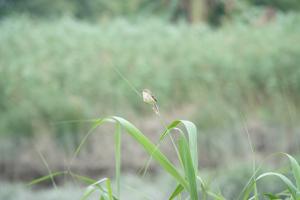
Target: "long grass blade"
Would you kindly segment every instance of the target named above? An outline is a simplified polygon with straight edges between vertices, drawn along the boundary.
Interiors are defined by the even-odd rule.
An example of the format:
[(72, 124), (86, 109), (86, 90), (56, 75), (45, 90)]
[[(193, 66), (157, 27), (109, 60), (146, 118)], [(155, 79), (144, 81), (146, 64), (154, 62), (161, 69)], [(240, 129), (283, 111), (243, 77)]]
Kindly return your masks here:
[(146, 136), (133, 125), (131, 123), (124, 119), (119, 117), (111, 117), (105, 119), (112, 119), (118, 122), (124, 127), (128, 134), (132, 136), (147, 152), (147, 153), (151, 155), (152, 153), (153, 158), (161, 165), (163, 169), (167, 172), (176, 180), (183, 186), (187, 189), (188, 188), (188, 184), (184, 177), (180, 174), (176, 168), (160, 150), (156, 148), (156, 145), (151, 142)]
[(94, 184), (98, 181), (97, 180), (84, 176), (83, 176), (76, 174), (72, 173), (74, 172), (69, 172), (71, 176), (77, 179), (86, 184), (91, 185), (92, 185), (102, 191), (105, 192), (105, 191), (102, 187), (101, 185), (97, 184), (96, 185)]
[(179, 184), (172, 193), (169, 198), (169, 200), (173, 200), (175, 198), (179, 195), (180, 195), (180, 194), (184, 189), (184, 187), (183, 186)]
[(115, 139), (115, 172), (117, 188), (117, 197), (120, 198), (120, 183), (121, 159), (121, 127), (119, 123), (116, 124)]
[(82, 196), (80, 200), (86, 200), (98, 189), (95, 187), (88, 187)]
[(107, 179), (106, 184), (107, 191), (109, 199), (110, 200), (114, 200), (113, 196), (111, 183), (110, 179)]
[(29, 186), (37, 184), (43, 182), (47, 180), (52, 180), (54, 177), (59, 176), (64, 174), (68, 174), (67, 173), (66, 171), (61, 171), (57, 172), (51, 173), (45, 176), (35, 179), (28, 184)]
[(300, 190), (300, 167), (296, 159), (290, 155), (286, 153), (282, 153), (287, 156), (290, 162), (292, 169), (293, 174), (296, 181), (297, 188)]
[(160, 140), (161, 140), (169, 134), (171, 130), (176, 129), (182, 123), (185, 127), (187, 131), (188, 135), (189, 146), (193, 162), (194, 168), (198, 170), (198, 158), (197, 135), (197, 129), (195, 125), (191, 122), (186, 120), (175, 120), (177, 121), (173, 121), (167, 128), (164, 133), (160, 136)]
[(47, 169), (48, 173), (50, 176), (50, 178), (54, 188), (57, 189), (57, 188), (54, 178), (51, 176), (52, 172), (49, 166), (47, 161), (46, 160), (46, 159), (42, 153), (38, 150), (37, 151), (43, 163)]
[(194, 123), (185, 120), (181, 120), (181, 123), (183, 123), (187, 131), (188, 135), (189, 149), (190, 149), (191, 157), (193, 162), (194, 168), (196, 171), (197, 173), (198, 167), (198, 157), (197, 136), (197, 129)]
[(255, 186), (255, 181), (256, 181), (254, 177), (254, 174), (249, 181), (243, 189), (241, 193), (238, 198), (238, 199), (247, 200), (248, 200), (250, 196), (252, 191), (254, 190)]
[(285, 176), (279, 173), (271, 172), (267, 172), (262, 174), (256, 179), (257, 181), (265, 177), (270, 176), (277, 177), (281, 179), (283, 183), (287, 186), (287, 188), (291, 194), (293, 196), (294, 200), (299, 200), (300, 198), (299, 193), (300, 195), (299, 191), (289, 179)]
[(72, 160), (78, 155), (83, 145), (86, 141), (90, 135), (100, 124), (104, 122), (104, 120), (100, 119), (96, 120), (93, 123), (92, 127), (84, 137), (81, 141), (77, 148), (76, 149), (73, 156)]
[(180, 139), (179, 137), (178, 144), (179, 148), (178, 149), (183, 162), (185, 174), (187, 178), (189, 185), (189, 190), (191, 197), (192, 200), (196, 200), (198, 199), (197, 184), (195, 171), (192, 159), (191, 154), (188, 143), (184, 135), (181, 134)]

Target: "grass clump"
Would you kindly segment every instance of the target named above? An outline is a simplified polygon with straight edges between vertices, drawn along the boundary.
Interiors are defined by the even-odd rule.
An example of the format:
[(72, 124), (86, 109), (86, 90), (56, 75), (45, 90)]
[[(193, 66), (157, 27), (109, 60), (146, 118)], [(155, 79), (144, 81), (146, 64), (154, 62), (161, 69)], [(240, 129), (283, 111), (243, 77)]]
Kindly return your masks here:
[[(116, 193), (113, 193), (112, 185), (109, 178), (104, 178), (99, 180), (95, 180), (75, 174), (70, 170), (52, 173), (48, 175), (32, 181), (30, 185), (36, 184), (49, 179), (53, 180), (53, 177), (64, 174), (68, 174), (77, 179), (89, 184), (85, 192), (82, 197), (82, 200), (88, 199), (95, 191), (99, 191), (100, 199), (106, 200), (112, 200), (121, 199), (120, 191), (121, 147), (121, 138), (122, 130), (128, 134), (160, 165), (164, 172), (172, 177), (177, 186), (169, 196), (168, 200), (177, 199), (189, 199), (193, 200), (202, 199), (208, 199), (223, 200), (227, 199), (221, 193), (211, 191), (208, 184), (201, 178), (198, 170), (197, 135), (196, 127), (191, 121), (179, 120), (175, 121), (168, 125), (165, 130), (161, 135), (160, 141), (164, 140), (167, 135), (173, 130), (177, 131), (179, 135), (175, 143), (175, 150), (177, 151), (179, 166), (174, 165), (163, 152), (159, 149), (159, 145), (152, 142), (138, 129), (128, 121), (123, 118), (113, 116), (106, 118), (94, 120), (94, 124), (93, 129), (99, 126), (105, 122), (112, 122), (116, 124), (115, 139), (116, 176)], [(259, 174), (260, 168), (255, 167), (255, 171), (251, 176), (248, 182), (240, 193), (238, 199), (248, 200), (251, 199), (261, 199), (265, 197), (269, 199), (281, 199), (300, 200), (300, 167), (296, 159), (290, 155), (285, 153), (280, 153), (288, 158), (291, 166), (291, 179), (281, 173), (275, 172), (267, 172)], [(259, 189), (257, 185), (261, 180), (268, 177), (274, 177), (279, 179), (285, 186), (283, 192), (273, 193), (260, 193)], [(74, 155), (75, 159), (86, 140), (91, 133), (90, 131), (81, 142)], [(178, 127), (181, 123), (185, 127), (185, 131)]]
[[(198, 165), (197, 142), (197, 133), (195, 125), (188, 121), (176, 121), (170, 124), (162, 135), (160, 140), (162, 140), (169, 134), (171, 130), (176, 128), (179, 132), (179, 138), (177, 143), (178, 153), (178, 159), (182, 167), (179, 169), (159, 150), (158, 146), (151, 142), (144, 134), (128, 121), (119, 117), (108, 117), (110, 118), (99, 119), (94, 122), (94, 127), (96, 127), (107, 121), (116, 123), (115, 141), (116, 153), (115, 151), (116, 159), (116, 179), (118, 183), (117, 191), (120, 191), (119, 187), (120, 175), (120, 169), (121, 165), (120, 161), (121, 155), (121, 136), (120, 138), (121, 131), (120, 126), (140, 145), (144, 148), (144, 149), (163, 169), (167, 173), (176, 181), (178, 185), (170, 196), (170, 199), (173, 199), (185, 192), (189, 195), (191, 199), (198, 199), (198, 192), (200, 184), (204, 184), (198, 181), (202, 179), (198, 175)], [(92, 183), (83, 197), (84, 200), (98, 188), (102, 191), (101, 198), (110, 200), (118, 198), (119, 194), (114, 197), (111, 187), (110, 179), (106, 178)], [(62, 174), (69, 173), (73, 176), (72, 172), (65, 171), (67, 172), (57, 172), (33, 181), (29, 184), (35, 184)], [(76, 156), (89, 135), (87, 135), (82, 141), (75, 153)], [(176, 127), (181, 123), (186, 127), (187, 137), (182, 130)], [(88, 180), (86, 178), (82, 178), (76, 175), (74, 175), (80, 179)], [(103, 182), (107, 185), (102, 186)]]

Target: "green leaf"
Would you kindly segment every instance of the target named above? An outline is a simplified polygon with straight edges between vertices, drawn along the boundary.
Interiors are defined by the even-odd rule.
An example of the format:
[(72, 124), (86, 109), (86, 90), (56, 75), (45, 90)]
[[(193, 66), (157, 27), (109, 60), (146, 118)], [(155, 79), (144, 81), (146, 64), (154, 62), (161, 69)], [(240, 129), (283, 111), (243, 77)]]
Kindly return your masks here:
[(279, 199), (281, 198), (276, 195), (268, 193), (264, 194), (264, 196), (265, 196), (270, 200), (281, 200)]
[(117, 197), (120, 198), (120, 185), (121, 163), (121, 127), (119, 123), (116, 124), (115, 139), (115, 172), (117, 188)]
[(255, 184), (254, 184), (256, 180), (254, 177), (251, 177), (251, 178), (247, 183), (245, 187), (243, 189), (238, 198), (238, 199), (247, 200), (248, 200), (250, 195), (254, 188)]
[(81, 198), (81, 200), (87, 200), (89, 196), (90, 198), (90, 194), (91, 195), (98, 189), (95, 187), (88, 187)]
[(98, 126), (104, 122), (104, 120), (100, 119), (98, 119), (94, 121), (92, 127), (88, 132), (83, 138), (78, 146), (75, 151), (73, 156), (72, 160), (78, 155), (83, 145), (86, 141), (90, 135)]
[(28, 184), (29, 186), (40, 183), (47, 180), (50, 180), (54, 177), (59, 176), (64, 174), (68, 174), (67, 173), (66, 171), (61, 171), (57, 172), (51, 173), (45, 176), (39, 178), (32, 181)]
[(169, 198), (169, 200), (172, 200), (178, 196), (184, 189), (184, 187), (183, 186), (179, 184), (175, 189)]
[(168, 159), (159, 149), (157, 149), (156, 145), (151, 142), (144, 134), (128, 121), (122, 118), (113, 116), (115, 117), (106, 118), (103, 120), (108, 121), (109, 121), (113, 120), (120, 123), (125, 129), (129, 135), (133, 137), (147, 152), (148, 154), (152, 155), (155, 160), (161, 165), (163, 169), (167, 172), (185, 188), (188, 189), (188, 184), (184, 177), (180, 174), (176, 168)]
[(184, 120), (181, 120), (181, 121), (184, 125), (187, 131), (188, 135), (189, 146), (192, 160), (193, 162), (194, 168), (196, 171), (197, 173), (198, 167), (198, 152), (197, 141), (198, 143), (197, 134), (197, 129), (195, 125), (192, 122)]
[(181, 158), (182, 159), (185, 173), (186, 176), (189, 184), (189, 189), (191, 197), (192, 200), (196, 200), (198, 199), (197, 184), (195, 171), (193, 163), (191, 156), (191, 152), (190, 151), (189, 146), (185, 137), (182, 133), (178, 141), (178, 148)]
[(271, 172), (267, 172), (262, 174), (256, 179), (257, 181), (265, 177), (270, 176), (277, 177), (281, 179), (283, 183), (287, 186), (287, 188), (291, 194), (293, 196), (294, 200), (300, 200), (299, 196), (299, 192), (298, 190), (290, 180), (285, 176), (279, 173)]
[(295, 158), (294, 158), (290, 155), (286, 153), (283, 154), (286, 155), (289, 159), (292, 169), (293, 174), (296, 181), (297, 188), (300, 190), (300, 167), (298, 163)]
[[(91, 195), (95, 190), (91, 189), (92, 188), (98, 188), (99, 190), (102, 194), (99, 195), (104, 196), (105, 199), (106, 195), (108, 199), (111, 200), (117, 199), (117, 198), (113, 196), (111, 184), (111, 182), (109, 178), (104, 178), (102, 179), (97, 181), (87, 187), (87, 190), (84, 195), (85, 199)], [(106, 183), (106, 190), (103, 190), (101, 186), (104, 183)]]
[(107, 178), (106, 183), (107, 192), (109, 200), (114, 200), (112, 191), (111, 182), (109, 178), (108, 180)]
[[(192, 159), (193, 161), (194, 169), (197, 169), (196, 172), (198, 172), (198, 158), (197, 135), (197, 129), (195, 125), (191, 122), (186, 120), (176, 120), (171, 123), (160, 137), (160, 141), (161, 140), (167, 136), (170, 132), (172, 130), (182, 123), (185, 127), (187, 131), (188, 135), (189, 146), (191, 154)], [(181, 131), (180, 128), (179, 131)]]

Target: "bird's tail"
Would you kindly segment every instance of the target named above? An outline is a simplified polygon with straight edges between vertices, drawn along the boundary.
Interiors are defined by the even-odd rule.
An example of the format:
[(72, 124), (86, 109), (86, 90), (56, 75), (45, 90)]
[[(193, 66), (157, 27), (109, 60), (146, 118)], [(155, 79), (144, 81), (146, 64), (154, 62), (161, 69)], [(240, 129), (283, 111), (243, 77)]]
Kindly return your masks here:
[(154, 103), (152, 109), (154, 110), (155, 114), (159, 115), (160, 114), (158, 105), (156, 104), (158, 103)]

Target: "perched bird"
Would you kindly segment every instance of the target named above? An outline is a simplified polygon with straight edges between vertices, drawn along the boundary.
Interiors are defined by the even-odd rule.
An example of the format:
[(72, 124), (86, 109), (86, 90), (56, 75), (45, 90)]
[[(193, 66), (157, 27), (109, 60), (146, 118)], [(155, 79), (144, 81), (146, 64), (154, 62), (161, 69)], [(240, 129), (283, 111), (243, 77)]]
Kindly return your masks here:
[(159, 109), (157, 104), (157, 100), (149, 89), (144, 89), (142, 92), (143, 101), (146, 103), (151, 104), (153, 107), (152, 108), (156, 114), (159, 114)]

